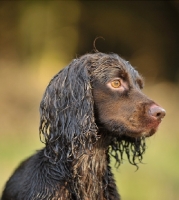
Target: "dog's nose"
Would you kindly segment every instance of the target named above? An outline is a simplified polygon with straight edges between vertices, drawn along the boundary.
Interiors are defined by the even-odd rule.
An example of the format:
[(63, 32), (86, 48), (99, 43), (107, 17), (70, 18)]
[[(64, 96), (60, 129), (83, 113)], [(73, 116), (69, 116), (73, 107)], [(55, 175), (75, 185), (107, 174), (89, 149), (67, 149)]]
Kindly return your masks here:
[(161, 107), (157, 105), (152, 105), (149, 110), (149, 112), (151, 116), (157, 118), (155, 119), (160, 119), (164, 118), (165, 114), (166, 116), (166, 111)]

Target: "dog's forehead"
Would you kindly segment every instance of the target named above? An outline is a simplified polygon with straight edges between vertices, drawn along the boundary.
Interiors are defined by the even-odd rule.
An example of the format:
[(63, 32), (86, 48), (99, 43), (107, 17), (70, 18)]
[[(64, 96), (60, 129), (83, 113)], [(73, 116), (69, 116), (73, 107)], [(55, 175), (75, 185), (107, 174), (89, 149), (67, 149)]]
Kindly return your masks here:
[(121, 68), (129, 75), (130, 75), (132, 79), (136, 79), (141, 78), (142, 80), (142, 78), (139, 74), (137, 70), (131, 65), (129, 61), (122, 60), (121, 64)]
[(123, 59), (118, 56), (116, 57), (110, 57), (103, 59), (99, 60), (97, 67), (94, 69), (93, 73), (97, 76), (109, 78), (114, 78), (114, 76), (118, 77), (119, 76), (124, 77), (122, 76), (126, 76), (124, 75), (131, 76), (129, 78), (135, 81), (135, 80), (140, 79), (141, 79), (142, 82), (142, 78), (139, 74), (138, 71), (134, 69), (130, 63), (130, 62)]
[(123, 71), (125, 71), (129, 81), (131, 83), (134, 85), (136, 85), (140, 87), (141, 88), (143, 88), (144, 84), (144, 82), (143, 78), (138, 72), (130, 63), (130, 62), (125, 60), (121, 58), (119, 58), (119, 62), (120, 66), (121, 67)]

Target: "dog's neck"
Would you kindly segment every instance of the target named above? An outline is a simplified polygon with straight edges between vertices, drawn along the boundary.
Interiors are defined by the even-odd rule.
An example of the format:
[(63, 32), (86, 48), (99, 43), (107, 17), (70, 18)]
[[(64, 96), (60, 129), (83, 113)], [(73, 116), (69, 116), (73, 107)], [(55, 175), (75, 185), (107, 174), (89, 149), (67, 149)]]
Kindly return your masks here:
[(94, 146), (92, 150), (86, 150), (86, 152), (80, 156), (73, 166), (73, 173), (77, 188), (81, 188), (80, 190), (78, 189), (77, 191), (83, 191), (83, 194), (77, 194), (83, 197), (84, 200), (88, 200), (105, 199), (104, 196), (104, 192), (106, 187), (105, 182), (107, 182), (106, 178), (108, 177), (107, 172), (108, 164), (109, 160), (108, 151), (108, 146), (105, 139), (101, 138), (100, 138)]

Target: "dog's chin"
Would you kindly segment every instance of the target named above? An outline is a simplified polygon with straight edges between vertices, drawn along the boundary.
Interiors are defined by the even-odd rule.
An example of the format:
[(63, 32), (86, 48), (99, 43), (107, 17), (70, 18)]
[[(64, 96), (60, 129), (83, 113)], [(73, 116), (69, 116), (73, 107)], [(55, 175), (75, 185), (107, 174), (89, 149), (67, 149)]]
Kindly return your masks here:
[[(125, 132), (124, 134), (129, 137), (134, 138), (146, 137), (150, 137), (155, 134), (158, 128), (159, 127), (153, 127), (152, 129), (140, 130), (130, 130), (130, 129), (125, 131)], [(120, 135), (119, 131), (118, 134)]]
[(150, 137), (155, 134), (158, 129), (159, 125), (159, 123), (157, 124), (153, 124), (153, 126), (151, 125), (145, 127), (145, 130), (143, 127), (142, 129), (135, 127), (136, 128), (131, 127), (127, 127), (123, 125), (122, 125), (114, 122), (110, 124), (112, 126), (109, 126), (109, 124), (104, 128), (112, 135), (116, 137), (129, 136), (127, 137), (135, 138), (146, 137)]

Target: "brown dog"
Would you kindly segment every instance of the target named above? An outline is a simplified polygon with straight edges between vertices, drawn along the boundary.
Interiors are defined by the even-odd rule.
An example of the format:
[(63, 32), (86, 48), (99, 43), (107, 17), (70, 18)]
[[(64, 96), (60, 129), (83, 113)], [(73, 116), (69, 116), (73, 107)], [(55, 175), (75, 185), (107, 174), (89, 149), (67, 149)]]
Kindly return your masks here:
[(98, 52), (93, 54), (87, 54), (79, 58), (74, 60), (54, 77), (49, 84), (42, 99), (40, 107), (40, 132), (41, 138), (45, 144), (44, 148), (22, 163), (11, 177), (7, 183), (3, 193), (2, 200), (104, 200), (119, 200), (120, 196), (117, 191), (115, 182), (109, 164), (111, 154), (115, 159), (119, 166), (125, 152), (130, 163), (137, 166), (137, 163), (141, 161), (145, 148), (145, 138), (153, 135), (156, 131), (162, 119), (165, 115), (165, 110), (143, 94), (141, 90), (143, 86), (143, 82), (142, 78), (134, 68), (129, 63), (115, 54), (106, 54)]

